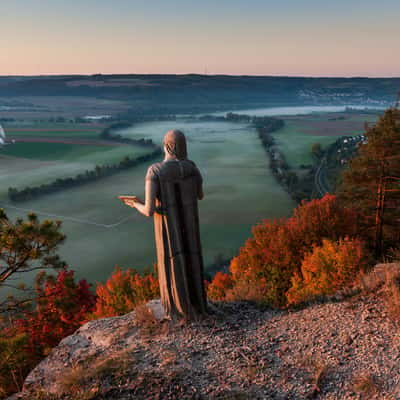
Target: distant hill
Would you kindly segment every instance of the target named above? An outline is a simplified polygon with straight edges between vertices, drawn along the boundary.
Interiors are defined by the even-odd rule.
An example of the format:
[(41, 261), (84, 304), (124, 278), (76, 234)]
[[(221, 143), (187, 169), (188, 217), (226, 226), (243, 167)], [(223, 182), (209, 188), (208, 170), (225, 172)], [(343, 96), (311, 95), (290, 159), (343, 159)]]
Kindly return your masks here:
[(293, 77), (250, 76), (205, 75), (190, 74), (186, 75), (98, 75), (50, 76), (0, 77), (0, 98), (20, 96), (80, 96), (124, 100), (136, 105), (145, 110), (160, 105), (165, 112), (193, 111), (211, 107), (215, 109), (228, 105), (232, 107), (281, 105), (322, 104), (374, 104), (386, 105), (392, 103), (398, 90), (400, 90), (400, 78), (315, 78)]

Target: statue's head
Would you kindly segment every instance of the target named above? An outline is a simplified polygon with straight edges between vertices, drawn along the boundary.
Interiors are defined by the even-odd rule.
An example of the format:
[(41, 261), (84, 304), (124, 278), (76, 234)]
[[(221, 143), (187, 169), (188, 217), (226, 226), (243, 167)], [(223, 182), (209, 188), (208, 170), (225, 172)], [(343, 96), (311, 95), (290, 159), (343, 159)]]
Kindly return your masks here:
[(175, 158), (179, 160), (187, 159), (187, 152), (186, 139), (184, 133), (179, 130), (169, 130), (165, 135), (163, 141), (164, 149), (166, 153)]

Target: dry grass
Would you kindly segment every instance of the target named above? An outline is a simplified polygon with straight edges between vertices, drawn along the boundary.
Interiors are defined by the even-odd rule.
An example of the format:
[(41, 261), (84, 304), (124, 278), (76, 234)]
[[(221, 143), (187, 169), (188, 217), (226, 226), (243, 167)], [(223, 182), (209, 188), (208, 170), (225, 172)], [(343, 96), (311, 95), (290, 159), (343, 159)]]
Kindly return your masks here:
[(396, 277), (400, 276), (400, 263), (385, 263), (383, 264), (377, 264), (370, 272), (366, 273), (361, 273), (359, 276), (359, 283), (362, 290), (366, 293), (374, 292), (381, 287), (392, 281)]
[(106, 380), (114, 385), (121, 383), (125, 378), (126, 371), (130, 369), (135, 360), (129, 350), (124, 350), (114, 355), (110, 358), (96, 358), (92, 357), (73, 367), (68, 374), (63, 377), (62, 386), (62, 392), (75, 397), (71, 397), (71, 400), (87, 400), (91, 399), (101, 392), (101, 388)]
[[(31, 392), (27, 395), (30, 397), (22, 397), (21, 400), (59, 400), (60, 397), (56, 395), (50, 394), (47, 392), (41, 390), (39, 391)], [(71, 398), (71, 400), (76, 400), (78, 399)]]
[(143, 337), (151, 336), (163, 333), (166, 328), (163, 323), (162, 323), (156, 319), (154, 314), (152, 310), (143, 303), (135, 308), (135, 320), (140, 332)]
[(359, 276), (359, 284), (361, 289), (363, 293), (370, 293), (378, 289), (378, 288), (382, 286), (383, 282), (381, 278), (375, 273), (373, 272), (369, 272), (371, 273), (361, 273)]
[(375, 377), (371, 373), (365, 372), (359, 375), (354, 377), (352, 381), (352, 390), (357, 393), (361, 395), (362, 399), (368, 399), (372, 398), (378, 394), (380, 390), (377, 382)]
[(400, 274), (393, 277), (386, 283), (385, 287), (386, 291), (385, 296), (385, 301), (388, 312), (391, 317), (396, 321), (400, 320)]
[(317, 363), (314, 365), (313, 384), (315, 388), (319, 393), (321, 390), (321, 385), (323, 381), (327, 376), (329, 371), (329, 368), (327, 364), (319, 363)]
[(327, 377), (330, 372), (331, 368), (327, 363), (320, 359), (312, 356), (307, 356), (302, 360), (301, 364), (307, 371), (309, 375), (309, 380), (312, 386), (311, 390), (307, 396), (307, 398), (311, 399), (317, 397), (322, 391), (322, 386)]
[(161, 353), (161, 355), (162, 359), (160, 363), (160, 368), (165, 368), (169, 369), (170, 368), (178, 363), (178, 357), (179, 353), (177, 348), (170, 348), (165, 350)]
[(378, 292), (382, 294), (388, 313), (393, 320), (400, 321), (400, 263), (387, 263), (385, 264), (379, 264), (373, 268), (371, 272), (359, 275), (359, 282), (362, 292), (366, 294)]

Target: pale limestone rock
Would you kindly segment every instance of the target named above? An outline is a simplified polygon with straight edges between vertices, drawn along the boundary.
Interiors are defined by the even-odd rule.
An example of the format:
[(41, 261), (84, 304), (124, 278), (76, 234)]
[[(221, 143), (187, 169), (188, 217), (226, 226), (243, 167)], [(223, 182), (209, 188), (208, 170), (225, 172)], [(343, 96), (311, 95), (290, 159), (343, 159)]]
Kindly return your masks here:
[[(39, 387), (49, 393), (61, 393), (63, 389), (61, 385), (59, 377), (69, 373), (74, 367), (91, 357), (106, 356), (110, 357), (122, 349), (128, 347), (130, 343), (136, 339), (137, 324), (135, 322), (135, 313), (134, 311), (123, 316), (117, 317), (105, 318), (88, 322), (79, 329), (73, 334), (63, 339), (58, 346), (53, 349), (49, 356), (40, 363), (27, 377), (24, 384), (24, 391)], [(156, 309), (157, 302), (152, 302), (151, 307)]]

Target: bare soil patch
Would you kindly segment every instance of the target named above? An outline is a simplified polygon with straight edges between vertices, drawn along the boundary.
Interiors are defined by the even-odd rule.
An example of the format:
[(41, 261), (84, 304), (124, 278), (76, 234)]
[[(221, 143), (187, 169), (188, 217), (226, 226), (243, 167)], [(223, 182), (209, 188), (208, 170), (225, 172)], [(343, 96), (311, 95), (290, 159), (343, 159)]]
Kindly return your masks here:
[(5, 155), (0, 153), (0, 175), (3, 169), (6, 171), (11, 171), (14, 173), (21, 171), (29, 170), (42, 167), (55, 165), (58, 162), (48, 161), (41, 161), (24, 158)]

